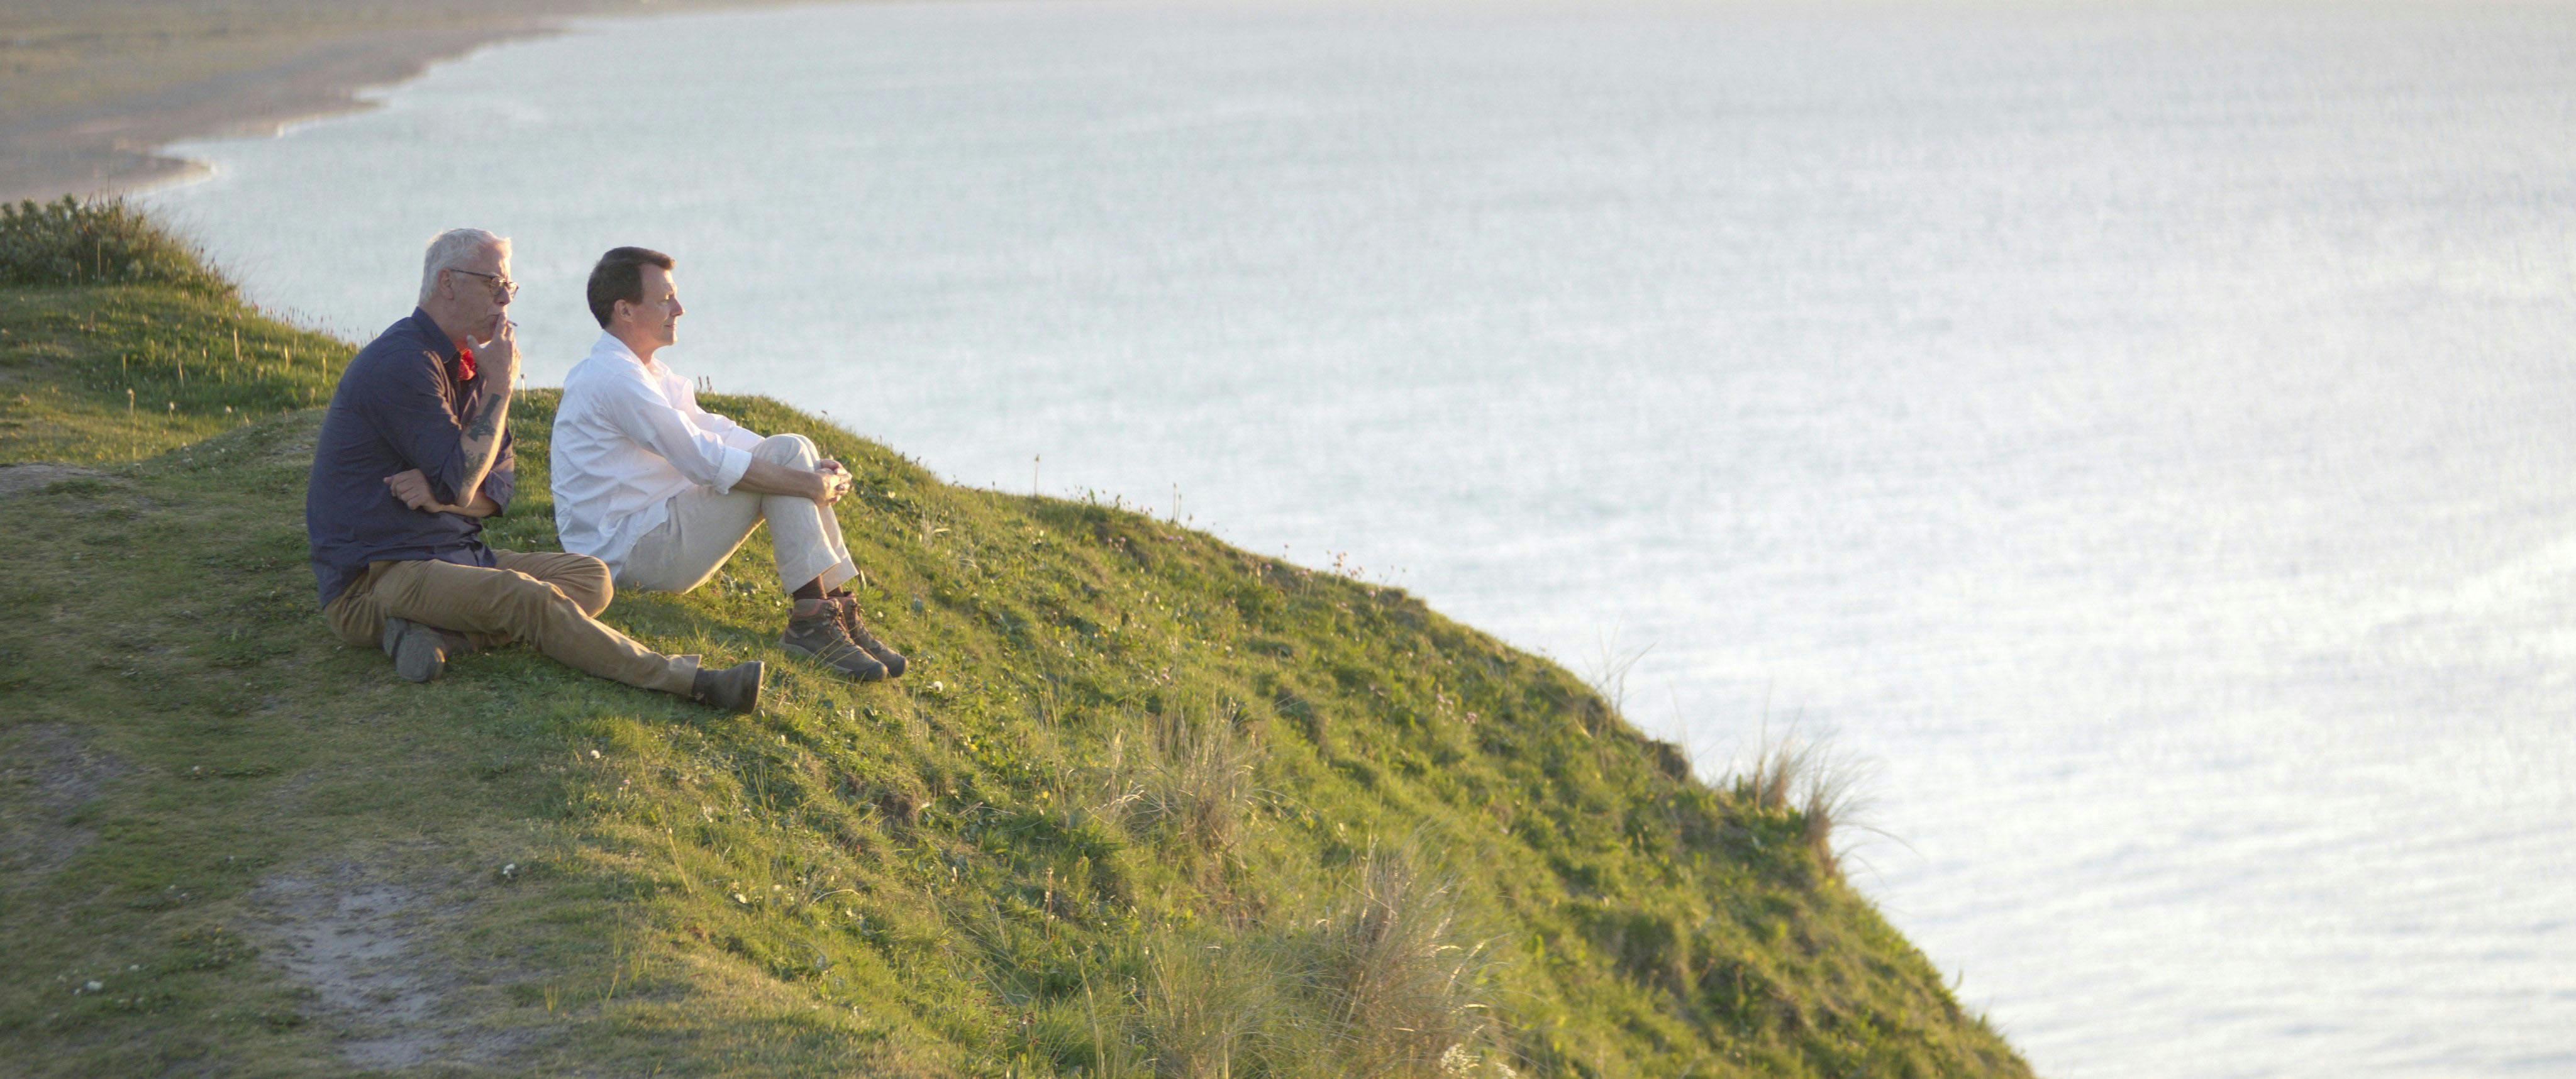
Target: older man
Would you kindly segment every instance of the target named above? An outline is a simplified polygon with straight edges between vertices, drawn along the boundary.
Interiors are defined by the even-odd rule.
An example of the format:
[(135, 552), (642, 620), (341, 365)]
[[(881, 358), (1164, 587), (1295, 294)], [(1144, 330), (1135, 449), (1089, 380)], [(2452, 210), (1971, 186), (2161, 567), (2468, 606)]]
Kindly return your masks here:
[(795, 601), (780, 643), (858, 681), (874, 681), (903, 674), (908, 661), (876, 638), (861, 622), (856, 599), (840, 586), (857, 575), (831, 506), (850, 489), (851, 476), (839, 462), (821, 457), (811, 439), (793, 433), (763, 437), (699, 407), (690, 383), (661, 362), (656, 354), (676, 341), (676, 320), (685, 312), (676, 294), (671, 257), (639, 247), (619, 247), (602, 256), (588, 280), (588, 305), (604, 331), (587, 356), (568, 373), (552, 437), (551, 472), (558, 529), (566, 549), (596, 556), (610, 567), (618, 586), (685, 593), (710, 578), (764, 520), (769, 524), (780, 583)]
[(308, 534), (323, 612), (331, 629), (347, 642), (382, 647), (404, 678), (421, 683), (438, 677), (451, 655), (480, 646), (520, 640), (586, 672), (740, 711), (756, 709), (763, 668), (757, 661), (721, 671), (701, 671), (696, 657), (659, 655), (594, 619), (611, 599), (611, 577), (599, 560), (573, 553), (520, 553), (490, 549), (480, 539), (483, 520), (507, 508), (516, 479), (506, 421), (520, 362), (505, 309), (514, 296), (508, 240), (478, 229), (442, 232), (427, 248), (418, 307), (356, 354), (336, 387), (317, 442), (307, 497)]

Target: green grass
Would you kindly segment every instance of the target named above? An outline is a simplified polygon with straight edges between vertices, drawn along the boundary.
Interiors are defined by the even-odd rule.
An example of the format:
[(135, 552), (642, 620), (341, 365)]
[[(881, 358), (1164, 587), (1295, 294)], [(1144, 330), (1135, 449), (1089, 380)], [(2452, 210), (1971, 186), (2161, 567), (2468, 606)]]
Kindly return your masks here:
[[(868, 687), (833, 680), (774, 647), (786, 606), (759, 542), (694, 595), (620, 595), (607, 619), (655, 647), (772, 664), (766, 713), (741, 719), (577, 674), (518, 647), (459, 659), (440, 683), (403, 684), (380, 654), (335, 643), (315, 614), (300, 511), (317, 409), (352, 346), (279, 325), (220, 290), (164, 284), (0, 288), (0, 460), (83, 464), (0, 500), (0, 762), (0, 951), (0, 1058), (31, 1074), (343, 1075), (387, 1032), (431, 1047), (415, 1074), (1360, 1075), (2023, 1075), (2022, 1061), (1836, 873), (1794, 800), (1695, 779), (1675, 749), (1641, 737), (1572, 674), (1440, 616), (1403, 592), (1263, 558), (1119, 507), (957, 488), (883, 447), (761, 398), (709, 401), (760, 431), (806, 431), (861, 479), (841, 511), (873, 622), (916, 662), (906, 679)], [(502, 547), (554, 546), (544, 471), (553, 394), (534, 390), (514, 412), (521, 499), (490, 531)], [(358, 925), (405, 973), (353, 1007), (312, 976), (313, 927)]]

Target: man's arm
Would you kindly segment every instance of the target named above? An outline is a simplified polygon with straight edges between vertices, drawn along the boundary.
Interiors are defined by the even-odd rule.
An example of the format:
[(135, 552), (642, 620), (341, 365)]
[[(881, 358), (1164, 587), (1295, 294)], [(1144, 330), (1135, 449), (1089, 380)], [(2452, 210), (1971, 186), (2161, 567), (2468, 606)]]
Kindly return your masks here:
[(425, 483), (418, 492), (406, 491), (394, 476), (385, 478), (398, 500), (413, 508), (430, 512), (453, 512), (432, 507), (470, 505), (494, 471), (507, 444), (506, 422), (518, 365), (514, 342), (505, 323), (500, 335), (484, 347), (491, 360), (483, 369), (482, 390), (462, 416), (453, 411), (439, 385), (435, 356), (423, 356), (414, 364), (394, 365), (370, 407), (372, 421)]
[(424, 474), (418, 468), (387, 477), (383, 479), (395, 498), (414, 510), (431, 513), (455, 513), (478, 518), (490, 517), (500, 512), (501, 504), (479, 489), (465, 505), (442, 504), (436, 499)]
[(641, 371), (610, 371), (566, 390), (565, 410), (572, 410), (577, 396), (585, 414), (605, 422), (642, 451), (660, 457), (691, 482), (721, 492), (733, 490), (755, 461), (747, 448), (730, 445), (716, 434), (697, 425), (692, 414), (675, 407)]
[(851, 479), (846, 471), (810, 471), (755, 458), (734, 487), (758, 493), (806, 498), (826, 507), (833, 504), (850, 490)]
[(680, 395), (680, 410), (688, 416), (692, 425), (715, 436), (725, 444), (748, 451), (756, 448), (762, 440), (762, 436), (726, 416), (705, 410), (696, 400), (694, 389), (675, 377), (666, 384), (666, 391), (671, 382), (677, 382)]
[(484, 482), (498, 460), (505, 436), (508, 410), (514, 393), (519, 358), (515, 348), (514, 325), (505, 317), (500, 320), (496, 335), (477, 355), (478, 365), (482, 366), (482, 390), (465, 417), (458, 450), (465, 460), (466, 475), (453, 486), (467, 508), (489, 500), (480, 492)]

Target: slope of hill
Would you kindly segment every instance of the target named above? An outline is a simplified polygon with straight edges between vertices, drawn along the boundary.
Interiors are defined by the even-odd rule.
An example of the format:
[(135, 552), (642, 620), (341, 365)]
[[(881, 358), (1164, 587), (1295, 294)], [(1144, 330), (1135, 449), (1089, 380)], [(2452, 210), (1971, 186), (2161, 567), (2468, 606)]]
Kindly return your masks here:
[[(607, 619), (659, 647), (772, 665), (764, 713), (738, 718), (577, 674), (518, 647), (461, 658), (439, 683), (401, 683), (382, 656), (329, 639), (314, 612), (300, 501), (318, 409), (353, 346), (268, 320), (146, 226), (79, 269), (1, 231), (0, 363), (0, 700), (0, 1073), (44, 1076), (442, 1074), (615, 1075), (2024, 1075), (2027, 1067), (1833, 869), (1826, 803), (1804, 808), (1773, 772), (1707, 786), (1673, 748), (1640, 737), (1590, 687), (1392, 590), (1254, 555), (1126, 508), (949, 486), (895, 452), (760, 398), (710, 400), (757, 429), (807, 431), (861, 479), (841, 512), (874, 620), (916, 663), (894, 684), (841, 683), (775, 647), (785, 602), (758, 542), (696, 594), (619, 596)], [(489, 531), (499, 547), (552, 546), (544, 467), (553, 394), (534, 390), (515, 411), (521, 498)], [(50, 227), (100, 230), (108, 206)]]

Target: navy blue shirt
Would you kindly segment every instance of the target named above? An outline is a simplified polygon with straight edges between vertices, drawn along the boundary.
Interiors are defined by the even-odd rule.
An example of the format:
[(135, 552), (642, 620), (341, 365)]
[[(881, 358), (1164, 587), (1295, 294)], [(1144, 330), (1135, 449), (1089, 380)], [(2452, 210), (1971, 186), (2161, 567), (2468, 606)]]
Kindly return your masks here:
[[(471, 467), (461, 444), (464, 422), (484, 393), (483, 377), (460, 379), (458, 348), (424, 311), (416, 309), (361, 350), (343, 372), (322, 425), (309, 478), (306, 511), (311, 555), (322, 605), (326, 607), (375, 561), (436, 560), (488, 568), (496, 566), (492, 551), (481, 542), (482, 519), (460, 514), (422, 512), (402, 504), (383, 481), (413, 468), (422, 472), (437, 501), (455, 506), (468, 502), (474, 492), (457, 492)], [(505, 426), (496, 461), (478, 490), (505, 509), (516, 487), (512, 443)]]

